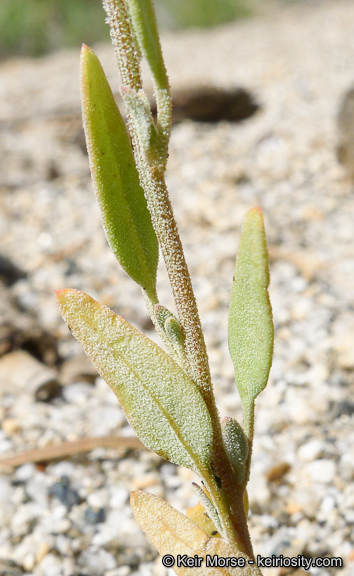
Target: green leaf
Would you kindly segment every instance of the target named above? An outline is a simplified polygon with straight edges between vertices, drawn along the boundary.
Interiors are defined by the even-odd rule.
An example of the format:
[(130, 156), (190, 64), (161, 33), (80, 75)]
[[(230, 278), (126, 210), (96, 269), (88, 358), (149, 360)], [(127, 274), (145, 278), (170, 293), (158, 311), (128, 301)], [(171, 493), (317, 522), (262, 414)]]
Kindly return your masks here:
[(156, 304), (154, 308), (155, 314), (158, 322), (161, 328), (168, 339), (171, 343), (183, 349), (183, 337), (180, 325), (178, 321), (174, 315), (166, 308), (160, 304)]
[(154, 9), (151, 0), (127, 0), (128, 8), (132, 18), (134, 31), (137, 37), (141, 51), (146, 58), (157, 88), (161, 90), (169, 90), (169, 84), (162, 54)]
[(269, 271), (266, 241), (262, 211), (258, 208), (253, 208), (246, 214), (243, 224), (240, 245), (237, 257), (229, 314), (229, 347), (235, 370), (236, 381), (242, 402), (244, 406), (250, 407), (259, 393), (264, 389), (267, 383), (272, 360), (274, 332), (271, 307), (267, 289), (269, 285)]
[(247, 461), (248, 461), (249, 447), (247, 438), (240, 424), (234, 419), (230, 417), (225, 417), (222, 423), (222, 433), (226, 450), (237, 479), (239, 485), (243, 485), (246, 479)]
[(169, 83), (162, 53), (154, 8), (152, 0), (127, 0), (128, 11), (131, 17), (134, 33), (138, 41), (139, 47), (141, 52), (145, 57), (151, 72), (154, 84), (157, 109), (157, 129), (155, 143), (151, 138), (149, 150), (150, 161), (164, 171), (168, 155), (168, 143), (170, 135), (172, 114), (172, 104)]
[(175, 362), (154, 343), (123, 319), (84, 293), (73, 290), (58, 290), (57, 299), (64, 319), (75, 337), (81, 344), (94, 365), (116, 395), (131, 425), (144, 445), (162, 457), (175, 463), (199, 472), (207, 469), (209, 465), (212, 436), (212, 426), (208, 410), (202, 397), (195, 385)]
[(96, 194), (99, 203), (103, 225), (107, 239), (115, 255), (128, 275), (145, 290), (152, 301), (156, 303), (156, 280), (158, 257), (158, 244), (136, 168), (128, 133), (98, 58), (92, 50), (84, 45), (81, 54), (81, 89), (84, 126), (92, 176)]

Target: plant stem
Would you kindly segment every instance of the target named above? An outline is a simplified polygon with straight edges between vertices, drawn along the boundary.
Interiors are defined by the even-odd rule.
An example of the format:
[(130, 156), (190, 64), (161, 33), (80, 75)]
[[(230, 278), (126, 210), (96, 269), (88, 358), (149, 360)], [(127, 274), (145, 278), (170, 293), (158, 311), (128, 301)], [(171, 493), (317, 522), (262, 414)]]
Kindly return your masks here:
[(110, 31), (111, 37), (119, 67), (122, 83), (128, 86), (136, 92), (142, 88), (142, 83), (140, 69), (140, 56), (136, 42), (131, 29), (129, 17), (124, 0), (103, 0), (103, 5), (107, 15), (107, 20), (110, 26)]
[[(218, 510), (226, 533), (231, 542), (237, 542), (249, 556), (254, 557), (243, 507), (243, 493), (237, 490), (235, 478), (224, 447), (219, 417), (215, 402), (211, 380), (208, 360), (205, 343), (189, 272), (185, 259), (180, 237), (165, 183), (162, 174), (150, 169), (145, 163), (140, 168), (139, 164), (144, 161), (139, 154), (136, 158), (138, 170), (142, 179), (143, 188), (146, 192), (148, 207), (152, 216), (152, 222), (157, 235), (169, 277), (180, 322), (184, 337), (186, 357), (188, 362), (188, 374), (198, 386), (207, 405), (212, 421), (214, 436), (212, 458), (214, 468), (216, 473), (222, 479), (223, 491), (218, 488), (214, 479), (212, 483), (208, 479), (208, 485), (214, 504)], [(225, 492), (228, 507), (225, 501), (222, 492)], [(230, 529), (230, 518), (233, 528)], [(235, 531), (237, 536), (235, 541)]]
[[(168, 142), (170, 134), (171, 100), (167, 78), (159, 47), (155, 53), (146, 48), (147, 35), (141, 24), (133, 31), (124, 0), (103, 0), (111, 30), (111, 36), (115, 49), (123, 84), (121, 92), (127, 108), (127, 114), (136, 164), (151, 216), (153, 225), (162, 253), (168, 274), (183, 336), (186, 361), (186, 372), (198, 387), (207, 406), (212, 422), (214, 437), (211, 458), (214, 474), (210, 473), (206, 479), (213, 502), (219, 513), (226, 535), (230, 542), (236, 543), (252, 558), (253, 553), (243, 507), (242, 494), (237, 488), (233, 471), (227, 456), (223, 441), (220, 421), (214, 397), (206, 348), (190, 276), (164, 178)], [(147, 58), (155, 83), (158, 112), (158, 122), (156, 126), (152, 119), (146, 96), (143, 91), (140, 70), (140, 53), (136, 37), (138, 37), (141, 49)], [(139, 11), (139, 3), (135, 0), (127, 0), (131, 9)], [(132, 17), (133, 21), (142, 23), (141, 14), (135, 12)], [(150, 0), (146, 0), (145, 8), (151, 9)], [(216, 482), (216, 475), (221, 479), (221, 489)]]
[(255, 401), (253, 400), (247, 404), (243, 404), (243, 425), (244, 431), (248, 441), (248, 453), (246, 465), (246, 471), (244, 484), (242, 488), (245, 489), (249, 479), (252, 454), (254, 432), (254, 421), (255, 405)]

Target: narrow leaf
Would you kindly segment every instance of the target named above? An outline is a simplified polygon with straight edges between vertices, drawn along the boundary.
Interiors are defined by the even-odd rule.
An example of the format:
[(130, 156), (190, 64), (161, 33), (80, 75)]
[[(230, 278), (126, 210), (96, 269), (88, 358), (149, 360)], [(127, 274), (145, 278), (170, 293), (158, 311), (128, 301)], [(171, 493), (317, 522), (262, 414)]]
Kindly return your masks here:
[(134, 31), (137, 37), (141, 51), (146, 58), (157, 88), (169, 90), (169, 85), (166, 71), (163, 59), (154, 9), (151, 0), (126, 0), (132, 19)]
[(193, 482), (192, 485), (198, 496), (202, 505), (211, 519), (218, 531), (222, 534), (222, 527), (218, 513), (208, 496), (199, 485)]
[[(131, 492), (131, 505), (135, 516), (141, 527), (152, 543), (162, 555), (166, 554), (173, 555), (176, 559), (177, 555), (198, 556), (204, 558), (199, 568), (186, 568), (182, 566), (178, 568), (176, 563), (173, 568), (178, 576), (261, 576), (260, 572), (253, 563), (249, 564), (250, 558), (233, 546), (218, 538), (209, 537), (201, 528), (188, 518), (154, 495), (141, 491)], [(217, 555), (220, 558), (233, 558), (244, 559), (245, 566), (228, 568), (214, 567), (206, 567), (206, 555), (213, 557)]]
[(145, 57), (150, 69), (154, 83), (157, 108), (157, 138), (156, 142), (150, 141), (150, 159), (164, 171), (168, 155), (168, 142), (171, 128), (172, 110), (172, 104), (169, 83), (161, 49), (155, 13), (152, 0), (127, 0), (127, 5), (132, 21), (134, 33), (138, 41), (141, 52)]
[(158, 244), (152, 225), (143, 190), (140, 185), (128, 133), (98, 58), (92, 50), (84, 45), (81, 54), (81, 86), (83, 118), (92, 177), (100, 208), (103, 225), (107, 239), (115, 255), (128, 275), (142, 287), (144, 288), (152, 301), (156, 301), (156, 279), (158, 256)]
[(237, 257), (229, 314), (229, 347), (235, 370), (236, 381), (243, 405), (249, 406), (257, 396), (266, 386), (272, 361), (274, 331), (271, 307), (267, 290), (269, 283), (269, 271), (265, 232), (262, 211), (258, 208), (253, 208), (246, 214), (243, 224), (240, 245)]
[(115, 393), (121, 404), (131, 425), (144, 445), (166, 459), (199, 472), (208, 468), (212, 438), (212, 429), (210, 417), (203, 398), (195, 385), (175, 362), (154, 343), (123, 319), (84, 293), (73, 290), (58, 290), (57, 297), (62, 315), (75, 337), (80, 343), (96, 368)]

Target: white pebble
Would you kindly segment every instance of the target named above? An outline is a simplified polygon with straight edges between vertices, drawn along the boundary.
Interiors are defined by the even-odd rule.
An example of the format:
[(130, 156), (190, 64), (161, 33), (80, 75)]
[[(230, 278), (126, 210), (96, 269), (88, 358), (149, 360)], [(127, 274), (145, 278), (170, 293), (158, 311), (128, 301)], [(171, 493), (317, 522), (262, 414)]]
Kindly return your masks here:
[(55, 547), (58, 551), (58, 552), (64, 556), (68, 556), (70, 554), (71, 550), (71, 540), (63, 535), (64, 534), (59, 534), (55, 539)]
[(307, 467), (307, 471), (311, 478), (313, 482), (318, 482), (324, 484), (328, 484), (333, 482), (335, 475), (336, 467), (334, 461), (326, 459), (322, 459), (310, 463)]
[(112, 554), (103, 549), (98, 549), (91, 547), (83, 552), (80, 557), (79, 562), (81, 566), (88, 567), (92, 573), (98, 576), (104, 573), (108, 570), (111, 570), (117, 567), (116, 560)]
[(67, 461), (63, 461), (56, 464), (51, 468), (51, 475), (56, 478), (56, 477), (67, 476), (70, 478), (74, 476), (76, 469), (77, 471), (77, 466), (71, 462)]
[(110, 501), (109, 503), (111, 508), (120, 508), (128, 501), (129, 497), (129, 491), (122, 487), (114, 487), (112, 491)]
[(26, 487), (26, 491), (29, 497), (43, 508), (48, 508), (48, 489), (46, 483), (46, 478), (42, 473), (41, 475), (37, 475), (33, 478), (29, 480)]
[(320, 512), (325, 516), (329, 514), (334, 509), (336, 505), (336, 501), (332, 495), (328, 495), (322, 500), (320, 508)]
[(122, 427), (126, 422), (126, 418), (122, 410), (116, 401), (116, 405), (105, 405), (101, 407), (95, 407), (95, 409), (90, 417), (92, 430), (92, 434), (98, 436), (107, 434), (113, 431)]
[(319, 458), (324, 453), (325, 449), (325, 444), (319, 440), (315, 439), (308, 442), (302, 445), (298, 450), (298, 455), (300, 459), (304, 461), (309, 462), (313, 461)]
[(102, 547), (106, 546), (113, 541), (117, 539), (117, 529), (110, 525), (102, 524), (98, 529), (98, 531), (92, 538), (91, 542), (93, 546)]
[(11, 529), (14, 537), (22, 537), (26, 535), (30, 530), (34, 520), (41, 516), (44, 510), (37, 504), (33, 502), (29, 502), (29, 503), (22, 505), (14, 515), (13, 515), (11, 523)]
[(93, 388), (91, 385), (83, 383), (76, 383), (65, 386), (63, 389), (63, 397), (66, 402), (77, 405), (82, 405), (86, 403), (88, 399), (93, 393)]
[(24, 482), (30, 479), (34, 474), (36, 469), (35, 470), (35, 465), (32, 463), (28, 463), (18, 467), (14, 474), (17, 480)]
[(108, 503), (109, 497), (108, 490), (104, 489), (100, 489), (102, 490), (97, 490), (88, 495), (87, 500), (88, 504), (93, 508), (104, 508)]
[(39, 570), (38, 574), (41, 576), (62, 576), (63, 572), (62, 571), (62, 561), (53, 554), (47, 554), (43, 559), (38, 566)]

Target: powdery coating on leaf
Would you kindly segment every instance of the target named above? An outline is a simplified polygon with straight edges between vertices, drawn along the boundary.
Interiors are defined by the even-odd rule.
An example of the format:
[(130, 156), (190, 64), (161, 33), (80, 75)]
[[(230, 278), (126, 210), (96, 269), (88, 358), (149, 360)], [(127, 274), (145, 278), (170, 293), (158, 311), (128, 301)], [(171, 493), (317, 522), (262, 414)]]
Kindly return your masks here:
[(140, 183), (127, 131), (102, 68), (98, 59), (92, 50), (84, 45), (81, 56), (81, 88), (84, 125), (92, 177), (101, 213), (102, 222), (107, 239), (115, 255), (128, 275), (147, 291), (148, 295), (154, 299), (158, 257), (158, 245), (145, 198)]
[(141, 491), (131, 492), (131, 504), (134, 514), (142, 529), (161, 555), (170, 554), (174, 556), (187, 554), (189, 556), (197, 555), (204, 558), (207, 554), (211, 556), (244, 558), (246, 563), (244, 568), (206, 568), (204, 560), (199, 568), (188, 568), (173, 566), (177, 576), (261, 576), (261, 572), (254, 566), (249, 565), (247, 556), (221, 539), (208, 537), (206, 533), (187, 517), (174, 509), (163, 500), (151, 494)]
[(251, 403), (265, 387), (267, 383), (272, 360), (274, 332), (271, 307), (267, 289), (269, 285), (269, 271), (265, 232), (262, 214), (260, 209), (256, 208), (251, 210), (246, 214), (242, 228), (241, 240), (237, 258), (229, 312), (229, 348), (234, 365), (237, 386), (243, 403)]
[(210, 417), (202, 396), (194, 384), (171, 358), (154, 343), (113, 312), (84, 293), (73, 290), (62, 290), (57, 292), (57, 297), (62, 314), (73, 334), (80, 343), (98, 371), (116, 394), (128, 419), (141, 441), (149, 448), (170, 461), (197, 471), (208, 466), (212, 439), (212, 429)]
[(231, 464), (236, 474), (239, 484), (242, 485), (245, 479), (247, 459), (249, 450), (248, 441), (241, 426), (237, 421), (230, 417), (226, 417), (222, 423), (222, 431), (225, 447)]

